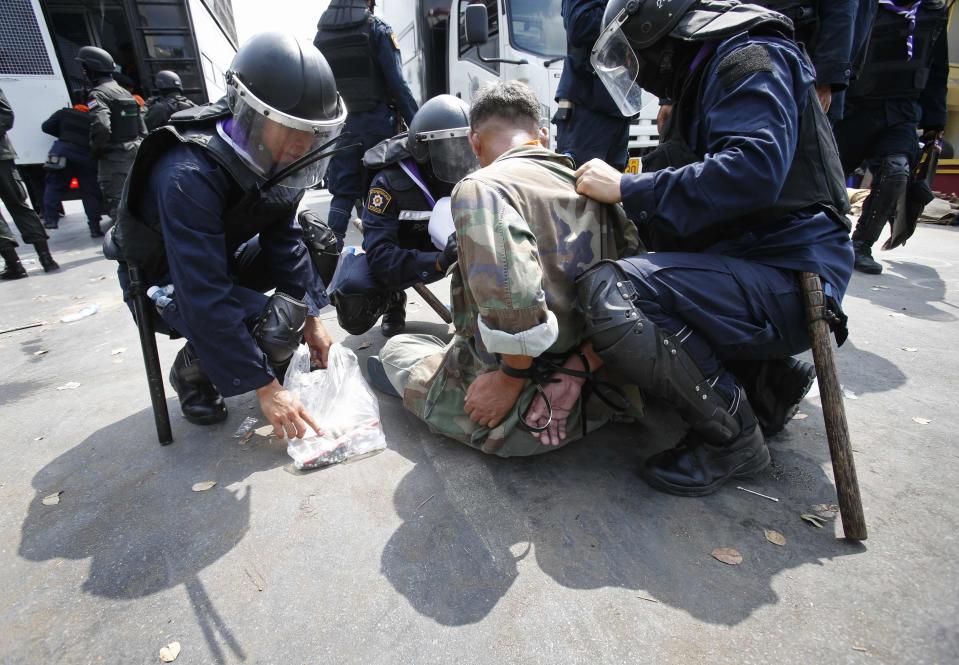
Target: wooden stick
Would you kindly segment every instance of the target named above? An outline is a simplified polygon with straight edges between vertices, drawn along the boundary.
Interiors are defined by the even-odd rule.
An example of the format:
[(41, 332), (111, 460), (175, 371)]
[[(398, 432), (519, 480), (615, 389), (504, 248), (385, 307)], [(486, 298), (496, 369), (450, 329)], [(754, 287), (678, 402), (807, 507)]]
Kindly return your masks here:
[(845, 538), (858, 541), (866, 540), (867, 533), (842, 394), (837, 372), (834, 353), (830, 338), (830, 329), (826, 319), (826, 303), (821, 281), (817, 274), (805, 272), (801, 274), (801, 286), (805, 303), (808, 328), (820, 391), (827, 438), (829, 446)]
[(414, 289), (435, 312), (448, 324), (452, 323), (452, 317), (450, 312), (436, 296), (422, 283), (417, 283), (413, 285)]

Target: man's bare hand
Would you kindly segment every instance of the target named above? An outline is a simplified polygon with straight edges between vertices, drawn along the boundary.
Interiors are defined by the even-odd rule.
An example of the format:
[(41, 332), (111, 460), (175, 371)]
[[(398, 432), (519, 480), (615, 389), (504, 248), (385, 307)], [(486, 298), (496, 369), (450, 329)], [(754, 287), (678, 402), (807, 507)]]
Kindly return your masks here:
[[(527, 424), (537, 428), (547, 426), (545, 431), (531, 434), (544, 445), (558, 446), (565, 440), (567, 435), (566, 428), (567, 420), (581, 393), (583, 379), (565, 374), (558, 373), (551, 376), (551, 381), (543, 385), (543, 394), (537, 395), (531, 404), (526, 414), (525, 419)], [(544, 397), (549, 400), (552, 411), (552, 417), (550, 420), (550, 410)]]
[(816, 92), (822, 108), (825, 113), (828, 113), (832, 99), (832, 87), (828, 84), (816, 85)]
[(328, 362), (329, 350), (333, 342), (331, 337), (326, 330), (319, 317), (307, 317), (306, 323), (304, 329), (304, 340), (310, 350), (311, 359), (314, 365), (326, 369)]
[(576, 188), (577, 193), (581, 194), (600, 202), (610, 204), (622, 202), (620, 181), (623, 174), (616, 169), (600, 159), (593, 159), (580, 167), (574, 175), (577, 179)]
[(525, 379), (511, 377), (498, 370), (480, 375), (468, 388), (464, 406), (466, 412), (470, 419), (478, 424), (491, 429), (499, 425), (514, 407), (525, 385)]
[(256, 390), (259, 399), (261, 410), (269, 422), (273, 425), (275, 437), (284, 438), (304, 438), (308, 433), (308, 428), (312, 428), (316, 433), (320, 434), (320, 429), (302, 403), (290, 392), (284, 389), (275, 379), (274, 381)]

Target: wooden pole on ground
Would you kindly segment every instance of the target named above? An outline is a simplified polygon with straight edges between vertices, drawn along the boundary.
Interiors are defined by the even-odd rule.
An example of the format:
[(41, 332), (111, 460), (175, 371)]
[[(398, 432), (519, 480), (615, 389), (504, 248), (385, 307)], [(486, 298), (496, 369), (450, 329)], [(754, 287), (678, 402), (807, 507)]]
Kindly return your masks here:
[(831, 333), (826, 317), (826, 302), (820, 277), (816, 273), (803, 272), (800, 277), (806, 312), (807, 323), (817, 375), (827, 438), (830, 451), (844, 534), (845, 538), (858, 541), (866, 540), (867, 532), (854, 462), (844, 404), (831, 341)]
[(448, 324), (452, 323), (452, 317), (450, 312), (444, 304), (422, 283), (416, 283), (412, 287), (434, 311)]

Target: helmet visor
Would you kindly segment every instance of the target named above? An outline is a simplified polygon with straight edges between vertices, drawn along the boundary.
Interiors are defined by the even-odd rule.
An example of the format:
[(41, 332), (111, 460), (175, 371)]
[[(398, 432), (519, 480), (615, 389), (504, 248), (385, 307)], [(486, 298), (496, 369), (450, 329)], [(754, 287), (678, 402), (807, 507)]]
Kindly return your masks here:
[[(328, 143), (342, 132), (346, 116), (345, 108), (340, 104), (341, 111), (336, 118), (324, 121), (311, 121), (287, 115), (268, 107), (250, 93), (239, 80), (234, 79), (234, 87), (229, 88), (229, 101), (233, 114), (233, 122), (229, 132), (231, 143), (238, 154), (256, 173), (267, 179), (302, 157)], [(276, 184), (292, 188), (301, 189), (315, 186), (324, 176), (330, 157), (328, 156), (295, 169)]]
[(600, 36), (593, 48), (590, 61), (597, 75), (624, 116), (634, 116), (642, 110), (642, 90), (638, 81), (642, 66), (640, 59), (622, 31), (622, 25), (630, 18), (624, 9), (610, 23)]
[(473, 151), (468, 138), (469, 127), (463, 127), (422, 133), (417, 135), (418, 140), (425, 142), (429, 151), (429, 157), (433, 173), (437, 178), (447, 183), (453, 184), (457, 183), (466, 176), (479, 168), (479, 163)]

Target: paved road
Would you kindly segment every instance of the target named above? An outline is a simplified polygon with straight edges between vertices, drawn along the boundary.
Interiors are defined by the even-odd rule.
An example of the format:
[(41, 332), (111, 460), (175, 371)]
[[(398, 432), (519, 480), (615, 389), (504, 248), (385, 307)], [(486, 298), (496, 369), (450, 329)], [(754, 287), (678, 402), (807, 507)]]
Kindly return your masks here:
[[(704, 499), (675, 499), (650, 490), (634, 474), (639, 461), (680, 437), (675, 417), (655, 405), (641, 424), (613, 426), (584, 441), (536, 460), (494, 460), (428, 433), (390, 397), (379, 400), (389, 448), (375, 457), (304, 475), (291, 472), (283, 444), (259, 437), (241, 448), (233, 434), (243, 417), (259, 414), (252, 395), (229, 399), (230, 419), (220, 426), (199, 429), (182, 420), (172, 394), (174, 445), (157, 446), (136, 335), (115, 283), (115, 266), (101, 257), (74, 203), (51, 243), (63, 270), (47, 276), (32, 262), (29, 279), (0, 284), (0, 330), (43, 320), (44, 326), (0, 335), (0, 423), (0, 588), (0, 663), (156, 663), (160, 647), (177, 640), (183, 647), (177, 663), (500, 663), (955, 663), (959, 658), (959, 569), (956, 536), (959, 481), (954, 412), (959, 360), (954, 346), (959, 335), (959, 236), (954, 228), (922, 227), (907, 247), (881, 255), (887, 271), (880, 277), (856, 276), (846, 302), (852, 337), (838, 354), (871, 538), (861, 546), (840, 540), (837, 523), (816, 530), (798, 515), (835, 498), (818, 399), (810, 397), (786, 432), (771, 442), (774, 466), (743, 486), (780, 499), (777, 503), (731, 488)], [(412, 294), (410, 330), (446, 334), (448, 328)], [(352, 338), (335, 327), (335, 336), (364, 358), (383, 344), (378, 330)], [(744, 557), (740, 566), (726, 566), (709, 556), (716, 547), (736, 547)], [(58, 319), (94, 302), (99, 313), (68, 325)], [(167, 368), (181, 343), (160, 340), (161, 359)], [(767, 527), (786, 535), (784, 548), (765, 541)], [(195, 494), (192, 484), (215, 479), (215, 489)], [(58, 506), (43, 505), (42, 497), (63, 491)], [(310, 205), (325, 213), (325, 198), (313, 193)]]

